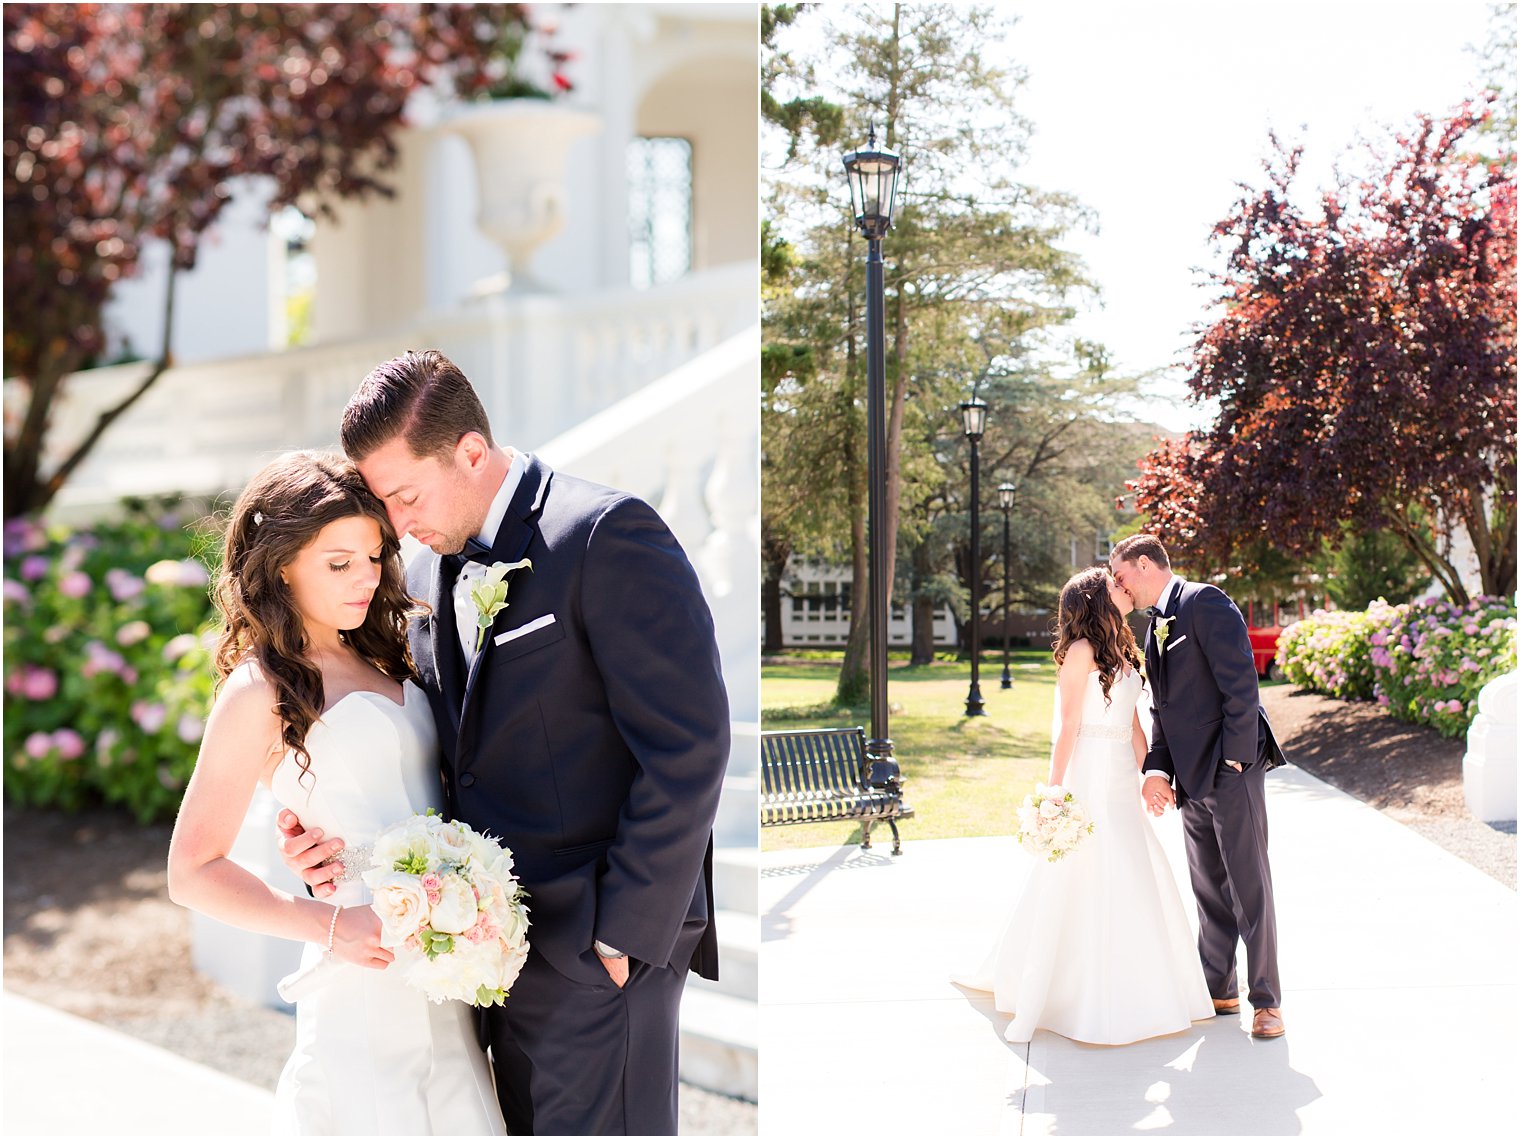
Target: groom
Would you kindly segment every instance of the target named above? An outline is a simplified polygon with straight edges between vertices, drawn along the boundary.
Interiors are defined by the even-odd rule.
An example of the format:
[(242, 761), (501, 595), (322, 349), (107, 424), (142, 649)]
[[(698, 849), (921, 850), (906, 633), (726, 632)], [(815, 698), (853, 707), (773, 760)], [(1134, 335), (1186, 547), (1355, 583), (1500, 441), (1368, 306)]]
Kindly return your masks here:
[[(669, 529), (649, 506), (630, 495), (555, 472), (534, 457), (496, 445), (476, 392), (456, 366), (435, 350), (408, 353), (375, 367), (345, 408), (341, 441), (396, 526), (428, 547), (409, 565), (409, 591), (432, 607), (411, 629), (412, 654), (438, 726), (448, 813), (510, 846), (531, 908), (530, 956), (505, 1005), (483, 1012), (483, 1036), (491, 1047), (502, 1112), (510, 1134), (675, 1134), (680, 996), (689, 969), (715, 979), (717, 959), (712, 900), (711, 833), (729, 750), (729, 717), (712, 620), (694, 571)], [(531, 562), (509, 573), (506, 605), (481, 634), (468, 587), (490, 564)], [(285, 857), (315, 888), (342, 868), (314, 865), (333, 846), (286, 832)]]
[(1140, 608), (1152, 609), (1144, 653), (1153, 702), (1153, 731), (1141, 794), (1154, 815), (1173, 802), (1182, 814), (1191, 881), (1199, 913), (1199, 952), (1216, 1011), (1232, 1012), (1239, 1008), (1236, 968), (1237, 942), (1245, 941), (1253, 1037), (1283, 1036), (1274, 903), (1268, 859), (1264, 775), (1285, 761), (1260, 704), (1257, 678), (1245, 623), (1234, 603), (1215, 586), (1185, 581), (1172, 574), (1167, 553), (1156, 537), (1138, 533), (1119, 542), (1110, 555), (1112, 575)]

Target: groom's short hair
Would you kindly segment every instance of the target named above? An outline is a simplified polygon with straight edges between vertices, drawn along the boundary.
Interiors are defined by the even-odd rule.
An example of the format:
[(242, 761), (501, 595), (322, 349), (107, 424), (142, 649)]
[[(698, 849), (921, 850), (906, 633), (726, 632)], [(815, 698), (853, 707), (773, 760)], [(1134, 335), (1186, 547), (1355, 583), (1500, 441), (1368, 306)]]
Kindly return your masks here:
[(1157, 537), (1147, 534), (1136, 534), (1123, 539), (1112, 548), (1109, 561), (1121, 561), (1133, 563), (1143, 556), (1148, 558), (1162, 569), (1170, 569), (1169, 558), (1164, 547)]
[(450, 454), (466, 432), (478, 432), (489, 445), (494, 445), (486, 413), (472, 385), (455, 364), (435, 349), (410, 351), (374, 367), (345, 406), (341, 427), (341, 445), (349, 458), (358, 462), (400, 435), (415, 456), (428, 457)]

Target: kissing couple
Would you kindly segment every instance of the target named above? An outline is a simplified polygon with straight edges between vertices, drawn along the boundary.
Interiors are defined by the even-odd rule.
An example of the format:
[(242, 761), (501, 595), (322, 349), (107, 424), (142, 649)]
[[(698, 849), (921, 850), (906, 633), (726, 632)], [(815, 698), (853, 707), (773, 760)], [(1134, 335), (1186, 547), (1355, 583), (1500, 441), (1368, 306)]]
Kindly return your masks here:
[[(636, 497), (554, 471), (533, 456), (496, 443), (476, 390), (440, 352), (408, 352), (373, 369), (347, 404), (341, 425), (342, 457), (300, 451), (277, 458), (248, 484), (233, 507), (215, 593), (223, 622), (215, 659), (220, 688), (171, 841), (168, 879), (173, 900), (235, 926), (307, 942), (303, 967), (325, 957), (342, 965), (297, 1003), (297, 1042), (276, 1089), (276, 1127), (297, 1134), (676, 1134), (679, 1003), (688, 971), (716, 978), (711, 833), (729, 750), (729, 715), (712, 618), (690, 561), (657, 513)], [(401, 980), (365, 882), (343, 864), (386, 828), (431, 807), (510, 848), (531, 915), (528, 956), (504, 1004), (476, 1009), (456, 1000), (436, 1004)], [(281, 801), (281, 854), (310, 887), (310, 898), (279, 892), (228, 858), (257, 784)], [(483, 578), (508, 593), (507, 604), (479, 605)], [(403, 568), (398, 539), (409, 534), (426, 548)]]
[[(1094, 822), (1093, 832), (1057, 861), (1039, 861), (1031, 871), (1002, 933), (978, 969), (953, 979), (966, 987), (992, 992), (997, 1010), (1014, 1014), (1005, 1039), (1026, 1043), (1040, 1027), (1085, 1043), (1119, 1045), (1187, 1030), (1194, 1021), (1240, 1010), (1237, 950), (1245, 944), (1252, 1037), (1283, 1036), (1275, 912), (1268, 852), (1264, 774), (1285, 761), (1263, 709), (1245, 620), (1223, 590), (1175, 576), (1161, 541), (1139, 533), (1115, 545), (1108, 569), (1093, 566), (1070, 578), (1061, 592), (1053, 652), (1058, 665), (1050, 783), (1072, 793)], [(1194, 945), (1175, 880), (1145, 811), (1158, 816), (1171, 805), (1180, 812), (1199, 929)], [(1137, 607), (1151, 614), (1142, 653), (1125, 619)], [(1149, 686), (1152, 728), (1148, 740), (1137, 704)]]

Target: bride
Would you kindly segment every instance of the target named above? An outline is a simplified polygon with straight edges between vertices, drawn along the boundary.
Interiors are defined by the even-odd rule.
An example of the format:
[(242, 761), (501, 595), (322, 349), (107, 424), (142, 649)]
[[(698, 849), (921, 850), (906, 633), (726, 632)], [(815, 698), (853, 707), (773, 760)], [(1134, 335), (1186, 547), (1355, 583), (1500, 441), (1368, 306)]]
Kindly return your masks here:
[(997, 1010), (1015, 1015), (1004, 1034), (1009, 1041), (1027, 1042), (1040, 1027), (1086, 1043), (1117, 1045), (1186, 1030), (1193, 1020), (1213, 1017), (1214, 1010), (1175, 881), (1141, 802), (1139, 772), (1148, 745), (1135, 707), (1142, 688), (1142, 656), (1124, 619), (1134, 604), (1101, 567), (1077, 573), (1061, 590), (1054, 654), (1057, 664), (1056, 716), (1049, 782), (1071, 791), (1096, 823), (1093, 833), (1057, 862), (1036, 862), (1000, 936), (978, 969), (954, 980), (970, 988), (992, 992)]
[(435, 731), (429, 708), (415, 683), (404, 629), (413, 604), (406, 596), (394, 530), (351, 462), (337, 457), (298, 451), (275, 460), (251, 481), (232, 509), (216, 596), (224, 620), (215, 659), (220, 689), (172, 837), (169, 854), (169, 892), (174, 901), (237, 927), (307, 942), (305, 966), (326, 955), (348, 967), (322, 970), (324, 982), (297, 999), (297, 1044), (278, 1082), (275, 1114), (278, 1131), (306, 1134), (504, 1134), (489, 1067), (473, 1031), (472, 1009), (457, 1000), (435, 1006), (388, 968), (393, 955), (380, 945), (380, 924), (362, 880), (344, 880), (331, 902), (293, 896), (269, 886), (228, 858), (257, 783), (306, 819), (359, 845), (415, 812), (442, 805)]

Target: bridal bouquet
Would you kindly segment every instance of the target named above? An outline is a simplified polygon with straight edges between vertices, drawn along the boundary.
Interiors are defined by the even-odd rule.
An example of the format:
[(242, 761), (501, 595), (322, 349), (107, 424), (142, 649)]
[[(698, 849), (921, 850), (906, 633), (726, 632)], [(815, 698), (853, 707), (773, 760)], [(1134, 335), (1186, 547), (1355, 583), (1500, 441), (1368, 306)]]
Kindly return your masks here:
[(1037, 784), (1034, 794), (1025, 796), (1023, 803), (1016, 811), (1019, 821), (1017, 840), (1031, 852), (1045, 855), (1048, 861), (1054, 862), (1072, 851), (1084, 837), (1093, 833), (1095, 826), (1073, 794), (1058, 785), (1052, 786)]
[(402, 969), (405, 981), (437, 1004), (451, 998), (477, 1005), (503, 1004), (526, 959), (528, 918), (523, 891), (514, 873), (511, 852), (461, 822), (447, 821), (429, 810), (385, 829), (375, 840), (368, 870), (361, 877), (373, 892), (372, 906), (382, 922), (381, 943), (396, 955), (392, 968)]

